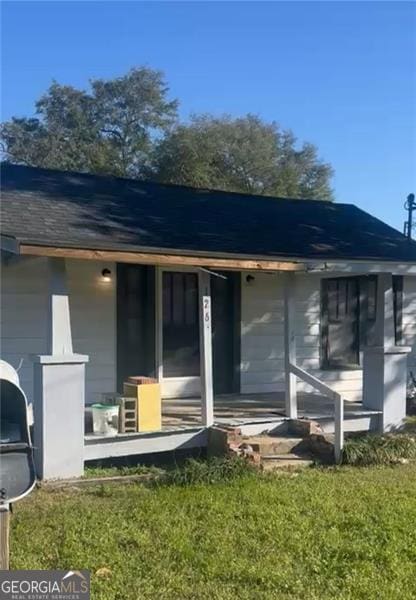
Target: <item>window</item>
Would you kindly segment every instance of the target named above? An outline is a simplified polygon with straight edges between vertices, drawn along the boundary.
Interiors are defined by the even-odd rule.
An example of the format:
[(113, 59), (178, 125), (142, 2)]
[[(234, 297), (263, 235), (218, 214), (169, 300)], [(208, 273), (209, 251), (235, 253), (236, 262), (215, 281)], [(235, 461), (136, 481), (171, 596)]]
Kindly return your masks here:
[[(347, 277), (326, 279), (322, 280), (322, 359), (323, 367), (330, 368), (358, 368), (360, 364), (360, 352), (364, 346), (370, 344), (374, 333), (376, 318), (377, 277), (373, 276)], [(396, 345), (402, 342), (402, 307), (403, 281), (402, 277), (393, 277), (395, 340)]]

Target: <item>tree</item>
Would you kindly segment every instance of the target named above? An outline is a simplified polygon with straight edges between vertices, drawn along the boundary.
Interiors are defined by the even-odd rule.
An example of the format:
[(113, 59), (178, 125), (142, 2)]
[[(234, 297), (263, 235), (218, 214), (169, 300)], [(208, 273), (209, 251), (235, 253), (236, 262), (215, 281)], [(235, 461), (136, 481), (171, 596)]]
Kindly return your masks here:
[(155, 147), (152, 169), (147, 171), (148, 176), (162, 182), (220, 189), (237, 192), (298, 198), (329, 200), (333, 198), (330, 183), (332, 168), (318, 159), (316, 148), (306, 142), (300, 149), (296, 149), (296, 139), (290, 131), (281, 130), (276, 123), (266, 123), (256, 116), (250, 114), (245, 117), (234, 119), (228, 116), (217, 118), (209, 115), (192, 117), (190, 124), (179, 124), (164, 136)]
[(283, 130), (274, 122), (268, 123), (253, 115), (237, 118), (226, 116), (216, 118), (210, 115), (192, 116), (188, 124), (177, 123), (177, 101), (168, 99), (168, 88), (162, 72), (139, 66), (120, 78), (91, 80), (89, 92), (54, 82), (36, 104), (36, 116), (29, 118), (13, 118), (0, 126), (0, 141), (4, 158), (11, 162), (50, 168), (98, 173), (137, 178), (149, 178), (157, 181), (255, 194), (302, 198), (333, 199), (330, 184), (332, 173), (331, 166), (320, 161), (315, 146), (305, 143), (299, 149), (295, 136), (289, 131)]
[(168, 89), (161, 72), (144, 67), (131, 69), (125, 76), (109, 80), (98, 79), (92, 80), (90, 93), (54, 82), (36, 104), (36, 116), (32, 118), (14, 118), (2, 125), (0, 133), (3, 152), (6, 159), (14, 162), (43, 167), (113, 174), (121, 176), (140, 177), (148, 164), (154, 138), (168, 130), (177, 117), (177, 100), (167, 100)]

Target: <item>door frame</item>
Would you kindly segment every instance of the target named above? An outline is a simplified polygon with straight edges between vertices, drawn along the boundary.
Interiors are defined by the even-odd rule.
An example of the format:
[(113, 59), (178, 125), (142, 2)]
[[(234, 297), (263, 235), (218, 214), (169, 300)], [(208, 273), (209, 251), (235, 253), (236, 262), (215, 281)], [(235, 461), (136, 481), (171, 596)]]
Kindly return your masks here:
[[(155, 317), (155, 365), (156, 377), (161, 386), (162, 393), (162, 397), (167, 398), (174, 398), (199, 397), (201, 393), (201, 380), (200, 376), (177, 377), (170, 377), (164, 378), (163, 373), (163, 272), (189, 272), (197, 274), (198, 286), (198, 316), (201, 309), (200, 303), (201, 277), (201, 270), (199, 267), (177, 266), (156, 266), (155, 269)], [(199, 334), (198, 339), (199, 349), (201, 351)], [(185, 390), (180, 388), (188, 388)]]

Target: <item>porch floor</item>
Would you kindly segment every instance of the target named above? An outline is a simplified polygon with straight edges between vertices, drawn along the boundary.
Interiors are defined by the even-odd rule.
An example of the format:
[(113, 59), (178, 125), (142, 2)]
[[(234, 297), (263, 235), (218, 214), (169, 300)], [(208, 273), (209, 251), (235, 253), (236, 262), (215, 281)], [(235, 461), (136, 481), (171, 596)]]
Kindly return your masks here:
[[(237, 426), (242, 424), (276, 420), (285, 418), (285, 396), (283, 392), (252, 394), (237, 394), (217, 395), (214, 400), (214, 418), (217, 425)], [(162, 427), (168, 429), (187, 426), (197, 426), (201, 424), (201, 398), (183, 398), (181, 399), (164, 399), (162, 405)], [(312, 393), (298, 393), (297, 397), (299, 417), (318, 418), (334, 418), (334, 404), (328, 398)], [(359, 402), (345, 402), (344, 407), (345, 417), (364, 416), (371, 412), (364, 409)]]
[[(84, 458), (86, 461), (113, 457), (169, 451), (178, 449), (202, 447), (207, 445), (207, 431), (201, 423), (201, 398), (185, 398), (180, 399), (164, 399), (162, 405), (162, 430), (145, 433), (126, 433), (111, 437), (95, 435), (91, 432), (91, 409), (86, 408), (86, 429)], [(214, 397), (214, 423), (219, 426), (240, 427), (245, 435), (255, 435), (265, 431), (274, 430), (286, 420), (284, 412), (284, 393), (222, 395)], [(298, 393), (298, 416), (318, 419), (322, 427), (328, 432), (333, 431), (334, 419), (334, 405), (328, 398), (310, 393)], [(360, 403), (344, 402), (344, 423), (345, 431), (367, 431), (373, 427), (378, 417), (377, 411), (366, 410)]]
[[(283, 392), (252, 394), (231, 394), (214, 396), (214, 424), (221, 426), (237, 426), (246, 424), (285, 420), (285, 396)], [(202, 427), (201, 410), (201, 398), (194, 398), (185, 398), (163, 399), (162, 404), (162, 432)], [(327, 398), (318, 394), (308, 393), (297, 393), (298, 416), (321, 420), (321, 419), (334, 419), (334, 404)], [(344, 419), (358, 418), (372, 415), (376, 412), (364, 408), (360, 402), (344, 402)], [(86, 408), (86, 438), (91, 440), (102, 436), (97, 436), (92, 433), (92, 422), (89, 408)], [(120, 434), (116, 437), (122, 437), (141, 434)]]
[[(273, 422), (286, 419), (285, 410), (285, 396), (283, 392), (252, 394), (231, 394), (214, 396), (214, 424), (221, 426), (237, 426), (252, 423)], [(192, 398), (162, 399), (162, 432), (202, 427), (201, 410), (201, 398), (196, 397)], [(297, 397), (298, 411), (298, 416), (314, 419), (334, 419), (334, 404), (327, 398), (318, 394), (308, 393), (298, 393)], [(375, 412), (364, 408), (360, 402), (344, 402), (344, 419), (370, 416)], [(86, 408), (86, 439), (92, 440), (102, 437), (92, 434), (92, 423), (90, 409)], [(136, 436), (141, 434), (120, 434), (116, 437)]]

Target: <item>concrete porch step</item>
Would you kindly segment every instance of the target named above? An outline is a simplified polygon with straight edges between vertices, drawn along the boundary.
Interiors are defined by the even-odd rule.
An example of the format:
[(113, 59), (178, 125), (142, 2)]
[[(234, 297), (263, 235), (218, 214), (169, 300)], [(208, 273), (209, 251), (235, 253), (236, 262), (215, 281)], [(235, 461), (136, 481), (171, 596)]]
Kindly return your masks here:
[(313, 459), (305, 455), (299, 455), (292, 453), (288, 453), (284, 454), (265, 455), (261, 457), (261, 463), (263, 471), (288, 470), (297, 470), (312, 466), (314, 463)]
[(259, 453), (261, 456), (266, 455), (280, 455), (293, 453), (297, 451), (299, 452), (306, 447), (305, 441), (302, 437), (286, 436), (258, 435), (256, 436), (243, 436), (243, 443), (247, 444), (251, 447), (253, 451)]

